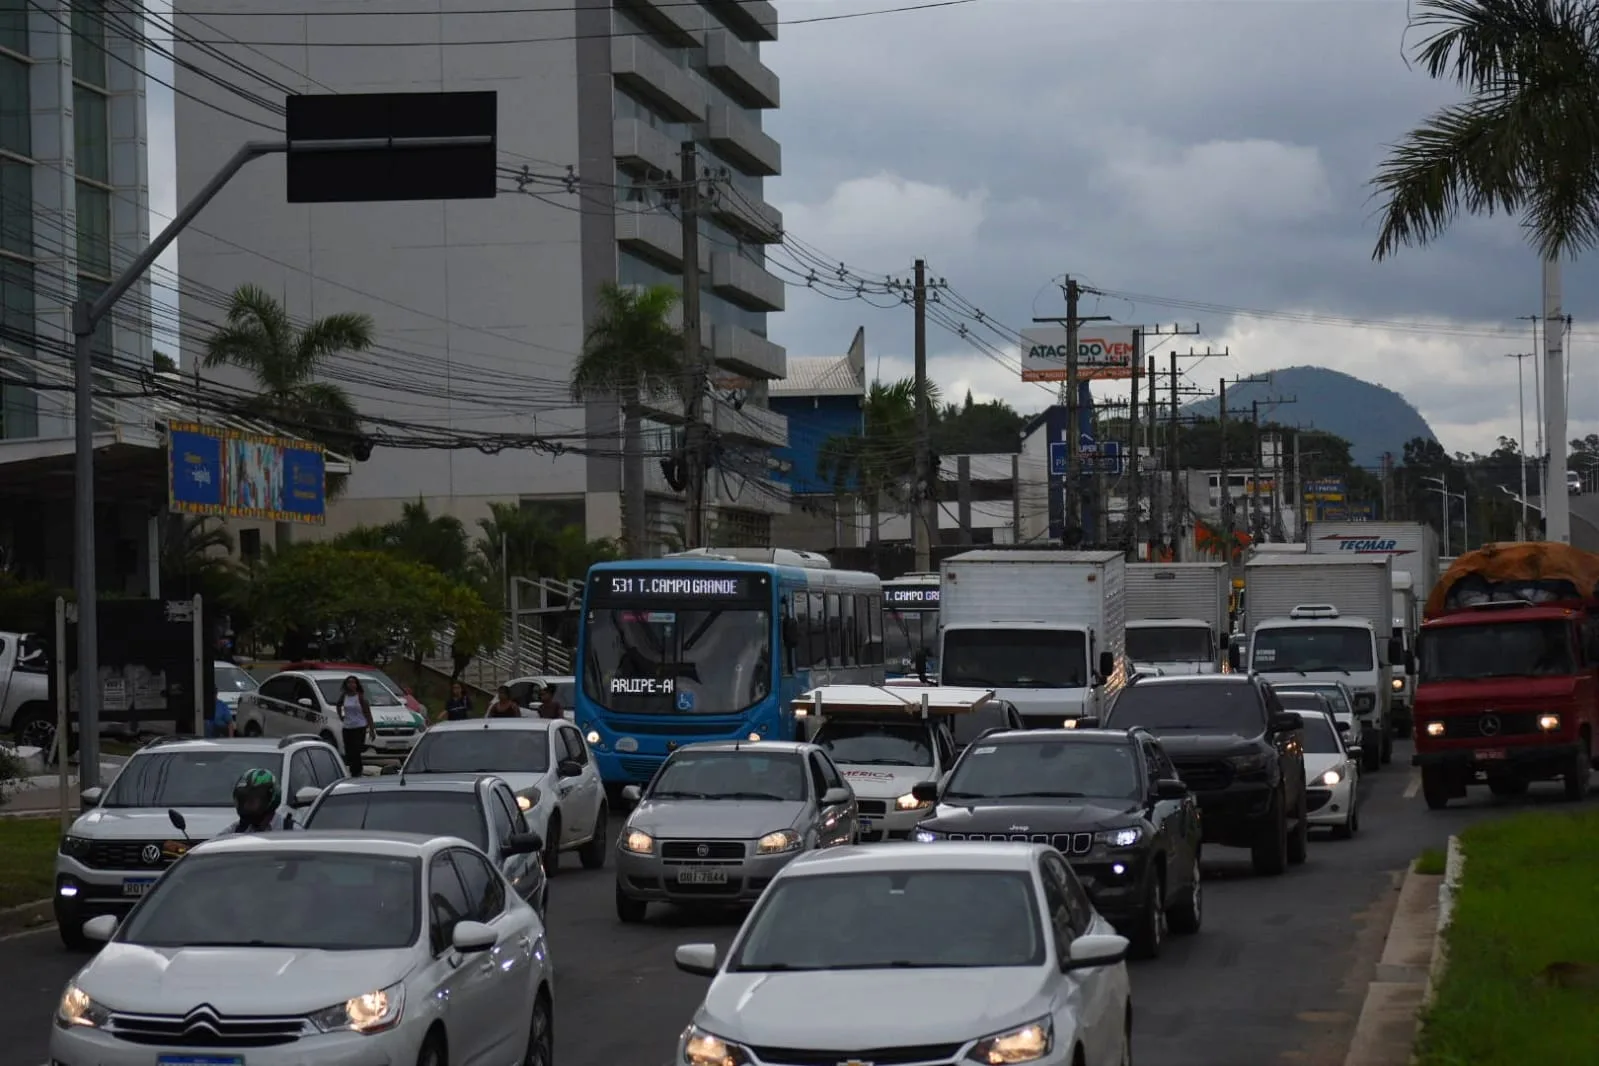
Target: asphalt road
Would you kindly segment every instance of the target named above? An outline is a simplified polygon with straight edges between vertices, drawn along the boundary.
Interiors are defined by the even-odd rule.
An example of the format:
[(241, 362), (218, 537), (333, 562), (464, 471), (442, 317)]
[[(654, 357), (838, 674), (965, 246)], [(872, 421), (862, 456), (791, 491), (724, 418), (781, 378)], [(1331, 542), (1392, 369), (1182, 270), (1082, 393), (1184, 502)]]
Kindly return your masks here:
[[(1476, 821), (1530, 808), (1563, 809), (1558, 784), (1538, 785), (1523, 799), (1494, 800), (1483, 790), (1441, 812), (1426, 811), (1406, 745), (1397, 746), (1393, 765), (1366, 779), (1360, 836), (1346, 843), (1313, 839), (1309, 862), (1280, 878), (1256, 879), (1249, 873), (1247, 853), (1215, 848), (1207, 854), (1206, 922), (1199, 936), (1170, 940), (1160, 961), (1132, 964), (1135, 1014), (1135, 1062), (1148, 1066), (1340, 1066), (1392, 914), (1398, 874), (1424, 848), (1443, 846), (1449, 835)], [(704, 981), (675, 971), (671, 951), (678, 942), (711, 940), (725, 946), (736, 931), (739, 916), (653, 911), (648, 925), (622, 927), (613, 915), (611, 871), (583, 872), (571, 856), (552, 887), (552, 946), (557, 969), (557, 1060), (561, 1066), (666, 1066), (677, 1036), (703, 994)], [(0, 940), (0, 1034), (0, 1066), (37, 1066), (46, 1061), (49, 1023), (60, 989), (84, 959), (64, 953), (52, 929)]]

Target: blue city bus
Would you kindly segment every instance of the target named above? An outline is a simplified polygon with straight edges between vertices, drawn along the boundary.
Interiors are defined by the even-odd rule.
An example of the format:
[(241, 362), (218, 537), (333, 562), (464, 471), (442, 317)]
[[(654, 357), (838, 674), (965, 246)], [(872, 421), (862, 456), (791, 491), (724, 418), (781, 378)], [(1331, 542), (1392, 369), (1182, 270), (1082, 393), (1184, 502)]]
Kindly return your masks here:
[(778, 549), (702, 549), (661, 558), (596, 564), (587, 574), (577, 646), (574, 720), (587, 737), (602, 777), (613, 796), (625, 785), (647, 783), (670, 752), (688, 743), (721, 739), (796, 739), (802, 729), (791, 708), (798, 694), (826, 684), (881, 684), (884, 680), (881, 580), (873, 574), (834, 570), (823, 555)]
[(937, 573), (914, 573), (883, 582), (884, 598), (885, 659), (888, 678), (918, 677), (917, 659), (925, 655), (924, 673), (930, 680), (938, 677), (940, 578)]

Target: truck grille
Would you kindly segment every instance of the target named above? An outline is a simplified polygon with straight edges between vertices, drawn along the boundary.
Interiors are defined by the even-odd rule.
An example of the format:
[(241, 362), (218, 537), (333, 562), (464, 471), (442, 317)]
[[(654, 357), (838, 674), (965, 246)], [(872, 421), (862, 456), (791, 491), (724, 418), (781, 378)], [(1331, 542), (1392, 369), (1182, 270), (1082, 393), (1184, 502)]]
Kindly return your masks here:
[(955, 1044), (882, 1048), (858, 1051), (816, 1050), (764, 1047), (750, 1048), (762, 1062), (776, 1066), (839, 1066), (844, 1062), (857, 1061), (875, 1066), (912, 1066), (916, 1064), (948, 1062), (958, 1055), (962, 1045)]
[(622, 757), (618, 760), (625, 773), (631, 776), (645, 780), (651, 779), (664, 760), (664, 757)]
[(1180, 778), (1193, 792), (1219, 791), (1224, 790), (1232, 783), (1232, 769), (1225, 763), (1210, 761), (1189, 763), (1173, 760)]
[(738, 860), (745, 858), (746, 844), (741, 841), (672, 841), (668, 840), (661, 843), (661, 854), (664, 859)]
[[(163, 853), (165, 841), (161, 840), (97, 840), (91, 842), (87, 855), (82, 861), (89, 868), (115, 870), (144, 870), (159, 871), (171, 864)], [(145, 855), (147, 847), (155, 847), (157, 855), (154, 862), (146, 860)]]
[(1084, 832), (1073, 834), (1028, 834), (1024, 833), (1008, 834), (1003, 833), (987, 834), (949, 834), (946, 839), (959, 840), (1001, 842), (1026, 842), (1048, 844), (1063, 854), (1084, 854), (1090, 851), (1093, 845), (1093, 834)]
[[(1446, 739), (1469, 739), (1534, 735), (1539, 733), (1537, 726), (1538, 714), (1531, 712), (1506, 712), (1467, 717), (1450, 718), (1444, 719)], [(1484, 728), (1485, 719), (1497, 719), (1497, 727)]]

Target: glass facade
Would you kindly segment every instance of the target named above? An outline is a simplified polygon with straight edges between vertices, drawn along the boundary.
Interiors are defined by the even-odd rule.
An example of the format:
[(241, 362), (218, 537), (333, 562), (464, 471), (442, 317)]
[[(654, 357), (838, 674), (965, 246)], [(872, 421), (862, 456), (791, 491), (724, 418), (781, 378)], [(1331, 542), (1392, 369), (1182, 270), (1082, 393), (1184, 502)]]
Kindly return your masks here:
[(111, 272), (111, 237), (107, 57), (103, 10), (98, 0), (77, 0), (72, 11), (74, 91), (73, 95), (76, 168), (77, 251), (81, 290), (90, 278), (110, 279)]
[[(36, 309), (33, 216), (33, 176), (29, 78), (31, 66), (17, 57), (28, 53), (28, 0), (0, 0), (0, 344), (25, 356), (32, 356)], [(0, 438), (37, 435), (37, 406), (33, 393), (0, 380)]]

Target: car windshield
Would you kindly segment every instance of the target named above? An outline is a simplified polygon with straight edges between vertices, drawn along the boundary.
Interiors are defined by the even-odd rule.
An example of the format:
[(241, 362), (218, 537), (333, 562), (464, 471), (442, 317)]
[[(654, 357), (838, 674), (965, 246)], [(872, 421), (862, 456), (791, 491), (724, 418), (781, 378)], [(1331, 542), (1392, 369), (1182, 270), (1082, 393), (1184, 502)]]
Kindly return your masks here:
[(1265, 731), (1265, 714), (1259, 693), (1253, 683), (1241, 680), (1236, 682), (1196, 681), (1192, 683), (1172, 682), (1134, 685), (1120, 691), (1105, 721), (1106, 726), (1117, 729), (1144, 728), (1155, 733), (1187, 732), (1257, 737)]
[[(399, 699), (374, 677), (357, 675), (357, 679), (366, 695), (369, 704), (374, 707), (395, 707), (401, 705)], [(338, 706), (342, 697), (345, 677), (319, 679), (315, 683), (324, 701), (331, 706)]]
[(155, 948), (263, 947), (338, 951), (399, 949), (415, 943), (420, 933), (420, 863), (414, 859), (347, 853), (264, 851), (189, 855), (174, 865), (131, 913), (116, 934), (117, 942)]
[(322, 830), (364, 830), (376, 832), (403, 832), (439, 836), (456, 836), (484, 849), (488, 843), (485, 821), (474, 791), (435, 791), (424, 788), (407, 790), (396, 788), (377, 791), (353, 790), (326, 795), (307, 817), (304, 828)]
[(748, 609), (702, 610), (660, 610), (594, 609), (589, 611), (584, 666), (585, 694), (597, 704), (616, 712), (654, 714), (670, 713), (727, 714), (744, 711), (767, 697), (772, 686), (771, 619), (769, 611)]
[(977, 745), (966, 751), (949, 781), (944, 795), (950, 800), (988, 799), (1105, 797), (1125, 800), (1140, 797), (1140, 779), (1135, 760), (1137, 753), (1129, 744), (1076, 740), (1029, 740)]
[(1277, 689), (1279, 696), (1283, 697), (1290, 693), (1317, 693), (1327, 700), (1335, 714), (1352, 714), (1353, 710), (1343, 691), (1337, 688), (1317, 686), (1291, 689)]
[(1136, 662), (1205, 662), (1214, 658), (1209, 630), (1192, 626), (1140, 626), (1126, 629), (1126, 651), (1128, 658)]
[(358, 677), (364, 679), (369, 678), (376, 681), (391, 693), (397, 699), (403, 700), (404, 687), (381, 670), (362, 670), (356, 672)]
[(1325, 714), (1319, 713), (1301, 715), (1303, 722), (1303, 748), (1306, 754), (1338, 754), (1342, 751), (1332, 723)]
[(249, 673), (236, 665), (225, 663), (215, 663), (213, 671), (216, 689), (220, 693), (245, 693), (257, 691), (259, 685)]
[(1281, 628), (1263, 628), (1256, 631), (1253, 644), (1253, 669), (1265, 673), (1307, 673), (1319, 671), (1352, 673), (1373, 670), (1373, 641), (1369, 629), (1344, 626), (1305, 627), (1294, 626)]
[(651, 800), (759, 800), (797, 802), (806, 799), (805, 768), (799, 755), (744, 751), (681, 752), (668, 759), (651, 784), (647, 797)]
[(874, 722), (843, 720), (824, 720), (813, 741), (828, 751), (834, 763), (841, 765), (874, 765), (928, 767), (933, 765), (933, 751), (928, 729), (925, 725), (914, 722)]
[(404, 773), (545, 773), (549, 767), (549, 739), (545, 730), (472, 728), (460, 729), (430, 730), (423, 735), (404, 765)]
[(1314, 712), (1319, 714), (1330, 712), (1331, 708), (1318, 694), (1306, 693), (1278, 692), (1278, 698), (1284, 709), (1297, 711), (1301, 710)]
[(746, 927), (748, 931), (730, 961), (729, 970), (743, 972), (1041, 966), (1045, 960), (1045, 943), (1031, 876), (1021, 871), (921, 869), (880, 872), (794, 876), (781, 879), (768, 890)]
[(1074, 631), (993, 629), (989, 630), (952, 630), (944, 635), (941, 671), (943, 685), (999, 688), (1082, 688), (1086, 683), (1087, 660), (1083, 632)]
[(918, 651), (925, 651), (930, 659), (937, 657), (938, 610), (897, 611), (884, 609), (883, 616), (885, 666), (891, 673), (914, 673), (915, 661)]
[(150, 751), (132, 756), (110, 787), (101, 806), (110, 808), (233, 807), (233, 789), (239, 778), (252, 769), (266, 769), (277, 775), (281, 773), (281, 757), (274, 753), (213, 748), (197, 748), (187, 751)]
[(1573, 671), (1574, 655), (1569, 627), (1561, 621), (1506, 622), (1502, 621), (1481, 624), (1446, 626), (1424, 632), (1420, 644), (1420, 676), (1422, 681), (1470, 680), (1497, 677), (1525, 677), (1570, 675)]

